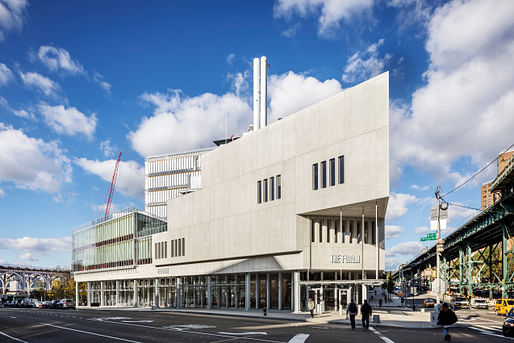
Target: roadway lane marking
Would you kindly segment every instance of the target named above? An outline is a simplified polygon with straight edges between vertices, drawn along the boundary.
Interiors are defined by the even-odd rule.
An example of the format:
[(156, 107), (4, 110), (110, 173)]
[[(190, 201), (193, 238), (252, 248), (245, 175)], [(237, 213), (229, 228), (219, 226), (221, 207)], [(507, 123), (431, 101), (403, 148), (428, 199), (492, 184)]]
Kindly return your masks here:
[(17, 318), (14, 316), (9, 316), (10, 318), (15, 319)]
[[(179, 328), (178, 326), (160, 327), (146, 325), (131, 323), (127, 323), (112, 321), (104, 321), (105, 323), (109, 323), (123, 325), (131, 326), (140, 327), (159, 330), (174, 331), (180, 331), (184, 333), (190, 334), (210, 336), (216, 337), (227, 338), (235, 338), (232, 336), (226, 335), (222, 335), (215, 333), (213, 333), (198, 331), (185, 330), (184, 328)], [(249, 337), (245, 337), (246, 340), (262, 342), (279, 343), (286, 343), (286, 342), (268, 339)]]
[(380, 339), (387, 343), (395, 343), (394, 341), (388, 338), (383, 335), (378, 331), (372, 327), (368, 328), (374, 333), (378, 335)]
[(508, 337), (494, 333), (493, 332), (482, 329), (476, 327), (470, 326), (469, 328), (473, 329), (474, 330), (478, 331), (481, 333), (486, 335), (498, 337), (511, 340), (514, 340), (514, 338)]
[(11, 336), (4, 333), (0, 331), (0, 334), (5, 336), (13, 340), (24, 343), (29, 343), (27, 342), (22, 340)]
[(150, 323), (154, 321), (152, 320), (122, 320), (122, 322), (127, 323)]
[(267, 333), (265, 332), (249, 331), (251, 332), (218, 332), (218, 334), (231, 335), (243, 335), (241, 336), (250, 335), (267, 335)]
[(501, 333), (503, 332), (502, 329), (491, 327), (479, 325), (476, 324), (472, 326), (477, 327), (478, 327), (482, 329), (489, 330), (491, 330), (496, 331)]
[(289, 343), (304, 343), (310, 335), (308, 334), (296, 334), (292, 339), (287, 342)]
[(93, 332), (75, 329), (67, 327), (59, 326), (51, 324), (44, 324), (42, 325), (49, 326), (65, 330), (73, 331), (86, 334), (98, 336), (112, 339), (117, 340), (133, 343), (142, 343), (142, 342), (131, 340), (113, 336), (105, 335)]

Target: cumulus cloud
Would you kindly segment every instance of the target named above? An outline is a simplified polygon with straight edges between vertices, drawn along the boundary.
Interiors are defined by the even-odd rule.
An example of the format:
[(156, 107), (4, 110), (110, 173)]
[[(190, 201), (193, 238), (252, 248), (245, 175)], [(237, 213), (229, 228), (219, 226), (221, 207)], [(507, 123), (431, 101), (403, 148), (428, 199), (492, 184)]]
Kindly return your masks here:
[(24, 237), (15, 239), (5, 238), (0, 239), (0, 249), (12, 249), (26, 251), (48, 252), (67, 251), (71, 251), (71, 236), (68, 236), (56, 238), (41, 238), (29, 237)]
[(231, 65), (235, 57), (235, 54), (234, 53), (230, 53), (226, 58), (226, 63), (230, 65)]
[[(474, 209), (461, 207), (453, 205), (448, 206), (448, 222), (454, 224), (459, 222), (463, 223), (467, 221), (475, 216), (480, 213), (480, 210), (476, 210)], [(462, 205), (463, 204), (455, 203), (458, 205)]]
[(419, 227), (415, 229), (415, 232), (420, 235), (423, 235), (430, 232), (434, 232), (428, 227)]
[(96, 72), (93, 72), (93, 80), (103, 89), (108, 93), (112, 92), (111, 91), (112, 85), (109, 83), (105, 81), (104, 76)]
[(428, 185), (422, 186), (415, 184), (414, 184), (410, 186), (410, 188), (418, 191), (426, 191), (430, 188), (429, 187)]
[(364, 51), (357, 52), (349, 58), (343, 72), (342, 79), (345, 83), (361, 82), (366, 80), (383, 72), (386, 64), (391, 59), (391, 55), (387, 54), (382, 58), (379, 57), (379, 47), (383, 44), (384, 40), (382, 37), (378, 42), (371, 45)]
[(25, 253), (19, 256), (20, 259), (24, 261), (35, 261), (39, 260), (30, 253), (28, 252), (26, 253)]
[(9, 105), (7, 100), (4, 97), (0, 96), (0, 107), (4, 108), (8, 111), (12, 113), (16, 116), (27, 119), (34, 119), (35, 117), (33, 113), (23, 109), (17, 110), (13, 108)]
[(386, 225), (385, 228), (385, 237), (386, 239), (399, 238), (401, 233), (403, 231), (401, 227), (396, 225)]
[(407, 258), (411, 257), (420, 253), (423, 248), (423, 244), (419, 242), (415, 241), (409, 241), (405, 242), (399, 243), (386, 251), (386, 257), (403, 257)]
[(114, 155), (115, 149), (111, 144), (111, 141), (109, 140), (105, 140), (100, 143), (100, 149), (103, 153), (105, 157), (108, 157)]
[(246, 71), (243, 73), (239, 72), (234, 74), (228, 73), (227, 78), (231, 83), (231, 87), (234, 91), (237, 97), (241, 97), (242, 95), (247, 96), (249, 91), (249, 87), (248, 80), (249, 73), (250, 72)]
[[(120, 161), (116, 186), (116, 190), (127, 196), (140, 199), (144, 197), (144, 166), (140, 166), (136, 161)], [(112, 159), (103, 161), (93, 160), (89, 160), (85, 158), (79, 158), (74, 162), (88, 172), (98, 176), (105, 181), (109, 183), (111, 182), (116, 160), (117, 159)]]
[(333, 79), (326, 80), (322, 82), (313, 77), (299, 74), (290, 71), (280, 75), (271, 75), (269, 79), (268, 92), (270, 100), (269, 102), (270, 112), (269, 117), (271, 122), (284, 117), (306, 107), (316, 103), (330, 96), (342, 91), (341, 85), (337, 80)]
[(52, 106), (45, 103), (41, 103), (38, 108), (48, 126), (58, 133), (72, 136), (80, 134), (85, 135), (88, 139), (92, 139), (96, 127), (97, 120), (95, 112), (89, 117), (73, 107), (66, 107), (62, 105)]
[(438, 177), (453, 180), (457, 183), (463, 176), (451, 170), (452, 163), (466, 156), (477, 167), (483, 166), (500, 151), (510, 145), (514, 124), (512, 117), (514, 110), (514, 65), (511, 60), (514, 53), (514, 2), (508, 0), (500, 1), (460, 1), (454, 0), (436, 9), (428, 24), (426, 49), (430, 57), (428, 70), (424, 74), (426, 85), (416, 90), (409, 105), (391, 112), (391, 154), (393, 159), (429, 172)]
[(303, 18), (313, 15), (318, 16), (318, 34), (321, 36), (330, 36), (334, 29), (338, 28), (342, 20), (347, 20), (361, 13), (372, 6), (374, 0), (348, 0), (344, 1), (336, 0), (279, 0), (275, 3), (274, 10), (275, 17), (283, 17), (289, 20), (296, 14)]
[(58, 48), (51, 46), (40, 46), (38, 53), (38, 57), (40, 60), (49, 70), (54, 71), (62, 70), (69, 73), (74, 74), (84, 74), (84, 69), (80, 63), (72, 59), (68, 51), (62, 48)]
[(40, 139), (29, 137), (23, 131), (4, 124), (0, 122), (0, 161), (0, 181), (5, 182), (13, 182), (17, 188), (36, 190), (42, 190), (51, 193), (59, 193), (61, 189), (61, 185), (66, 182), (71, 182), (71, 163), (57, 143), (53, 141), (47, 142)]
[(0, 197), (1, 197), (6, 193), (3, 191), (4, 190), (0, 188)]
[[(13, 75), (12, 71), (5, 65), (6, 64), (0, 63), (0, 86), (2, 86), (6, 84), (11, 80), (13, 79)], [(1, 6), (1, 2), (0, 4)]]
[(144, 93), (140, 98), (146, 103), (155, 107), (152, 116), (143, 118), (137, 130), (130, 132), (128, 136), (133, 148), (141, 155), (145, 156), (191, 150), (211, 146), (213, 140), (223, 138), (225, 134), (225, 118), (228, 114), (228, 134), (239, 134), (245, 131), (253, 116), (249, 104), (231, 92), (221, 96), (207, 93), (194, 97), (186, 97), (178, 90), (171, 90), (167, 93)]
[(399, 193), (391, 192), (389, 199), (387, 211), (386, 220), (391, 220), (402, 216), (407, 214), (409, 205), (421, 201), (418, 198), (410, 194)]
[(26, 7), (28, 6), (28, 2), (25, 0), (0, 0), (0, 42), (4, 40), (7, 32), (11, 31), (15, 31), (20, 32), (23, 26), (25, 14)]
[(21, 78), (24, 84), (30, 87), (35, 88), (42, 92), (47, 96), (55, 96), (58, 90), (60, 90), (60, 86), (55, 82), (48, 78), (40, 74), (33, 72), (26, 72), (28, 73), (19, 72)]

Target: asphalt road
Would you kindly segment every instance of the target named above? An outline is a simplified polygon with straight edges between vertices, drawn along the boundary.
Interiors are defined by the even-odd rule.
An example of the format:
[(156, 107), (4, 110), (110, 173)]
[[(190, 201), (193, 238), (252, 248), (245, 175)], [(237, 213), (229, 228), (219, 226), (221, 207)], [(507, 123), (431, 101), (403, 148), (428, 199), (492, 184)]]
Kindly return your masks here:
[[(353, 332), (347, 325), (333, 324), (322, 325), (305, 322), (282, 321), (267, 319), (191, 314), (168, 312), (123, 311), (14, 309), (0, 307), (0, 342), (93, 342), (97, 343), (106, 342), (207, 342), (211, 343), (232, 342), (272, 343), (335, 342), (374, 343), (414, 342), (419, 343), (443, 341), (441, 329), (412, 329), (380, 327), (366, 332), (359, 327)], [(504, 338), (494, 329), (489, 330), (477, 327), (452, 328), (452, 342), (506, 342), (509, 338)]]

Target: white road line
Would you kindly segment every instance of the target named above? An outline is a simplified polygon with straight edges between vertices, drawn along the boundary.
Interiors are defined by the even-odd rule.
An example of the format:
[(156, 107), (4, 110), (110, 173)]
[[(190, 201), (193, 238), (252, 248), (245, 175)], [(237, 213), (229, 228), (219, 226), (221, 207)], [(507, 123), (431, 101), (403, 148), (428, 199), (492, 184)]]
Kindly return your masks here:
[(388, 338), (383, 335), (378, 331), (372, 327), (368, 328), (373, 332), (378, 335), (380, 339), (387, 343), (395, 343), (394, 341)]
[(289, 343), (304, 343), (310, 335), (308, 334), (296, 334), (292, 339), (287, 342)]
[(478, 327), (482, 329), (489, 330), (497, 331), (498, 332), (502, 332), (502, 329), (500, 329), (492, 327), (480, 325), (476, 325), (476, 324), (472, 326), (477, 327)]
[(117, 340), (134, 343), (142, 343), (142, 342), (126, 339), (118, 337), (100, 334), (88, 331), (80, 330), (67, 327), (64, 327), (51, 324), (44, 324), (45, 326), (49, 326), (65, 330), (75, 331), (76, 332), (93, 335), (112, 339)]
[(230, 335), (234, 335), (238, 336), (239, 335), (243, 336), (248, 335), (267, 335), (267, 333), (265, 332), (261, 332), (251, 331), (249, 332), (218, 332), (218, 334)]
[(14, 316), (9, 316), (10, 318), (15, 319), (17, 318)]
[(29, 343), (27, 342), (22, 340), (11, 336), (4, 333), (0, 331), (0, 334), (5, 336), (13, 340), (24, 343)]
[(511, 340), (514, 340), (514, 338), (509, 337), (505, 337), (505, 336), (494, 333), (490, 331), (489, 331), (479, 328), (471, 326), (469, 328), (473, 329), (480, 332), (481, 333), (486, 335), (498, 337)]

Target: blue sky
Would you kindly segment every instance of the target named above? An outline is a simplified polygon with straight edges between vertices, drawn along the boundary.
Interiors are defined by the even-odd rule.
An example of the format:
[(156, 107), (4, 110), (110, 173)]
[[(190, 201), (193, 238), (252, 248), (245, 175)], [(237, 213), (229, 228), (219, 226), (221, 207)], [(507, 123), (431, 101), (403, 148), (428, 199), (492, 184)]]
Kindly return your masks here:
[[(419, 237), (427, 232), (429, 212), (438, 183), (447, 192), (475, 172), (513, 143), (514, 121), (514, 1), (448, 1), (386, 0), (154, 1), (143, 5), (135, 1), (54, 1), (0, 0), (0, 245), (0, 262), (46, 266), (69, 266), (72, 229), (102, 215), (116, 156), (123, 152), (113, 207), (118, 210), (133, 205), (144, 209), (144, 156), (203, 148), (224, 135), (227, 114), (229, 134), (241, 134), (251, 122), (251, 58), (266, 55), (270, 64), (268, 93), (271, 122), (385, 71), (390, 71), (391, 194), (386, 225), (387, 268), (392, 268), (416, 255), (422, 247)], [(447, 201), (479, 209), (479, 185), (494, 178), (496, 171), (494, 165), (465, 187), (447, 197)], [(476, 211), (450, 206), (449, 232), (469, 219)]]

